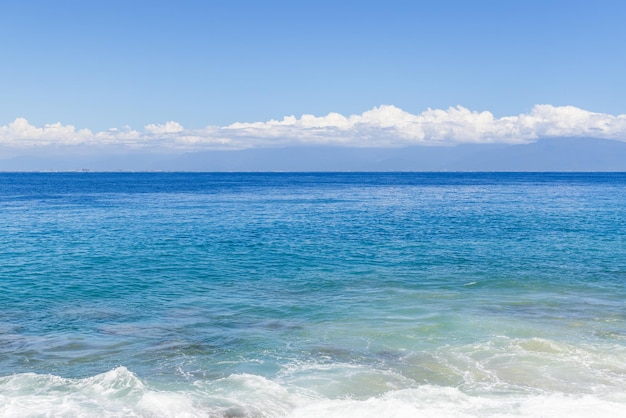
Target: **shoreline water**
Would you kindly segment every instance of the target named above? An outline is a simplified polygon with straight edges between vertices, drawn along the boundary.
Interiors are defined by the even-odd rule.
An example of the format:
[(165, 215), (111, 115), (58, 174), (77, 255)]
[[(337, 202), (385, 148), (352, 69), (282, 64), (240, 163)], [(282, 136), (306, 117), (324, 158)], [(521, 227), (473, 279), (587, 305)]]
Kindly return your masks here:
[(617, 416), (626, 405), (626, 313), (623, 308), (626, 273), (626, 174), (587, 174), (454, 173), (162, 174), (72, 173), (66, 174), (0, 174), (0, 226), (5, 238), (0, 245), (0, 287), (0, 416), (39, 416), (43, 414), (78, 416), (555, 416)]

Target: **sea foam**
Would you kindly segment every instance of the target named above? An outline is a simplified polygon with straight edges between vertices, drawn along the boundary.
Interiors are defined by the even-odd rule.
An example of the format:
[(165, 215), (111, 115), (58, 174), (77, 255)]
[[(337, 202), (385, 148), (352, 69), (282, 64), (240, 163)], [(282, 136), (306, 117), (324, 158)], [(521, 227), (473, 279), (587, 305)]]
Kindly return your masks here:
[(149, 387), (125, 367), (119, 367), (105, 373), (83, 379), (71, 379), (30, 373), (20, 374), (0, 378), (0, 417), (76, 416), (123, 417), (327, 417), (533, 417), (541, 416), (560, 417), (586, 417), (590, 416), (617, 417), (623, 412), (626, 399), (604, 399), (592, 395), (576, 396), (558, 393), (520, 394), (467, 394), (457, 388), (425, 385), (409, 389), (390, 390), (380, 395), (364, 399), (330, 398), (310, 391), (284, 384), (257, 375), (239, 374), (208, 382), (196, 382), (183, 390), (177, 390)]

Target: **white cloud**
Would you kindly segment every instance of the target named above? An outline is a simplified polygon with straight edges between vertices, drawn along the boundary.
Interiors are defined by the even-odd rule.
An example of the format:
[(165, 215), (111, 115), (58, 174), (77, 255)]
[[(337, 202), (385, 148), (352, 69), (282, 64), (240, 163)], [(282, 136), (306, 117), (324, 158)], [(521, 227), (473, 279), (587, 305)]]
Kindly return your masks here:
[(84, 141), (93, 136), (90, 130), (84, 129), (77, 131), (75, 127), (71, 125), (62, 125), (61, 123), (47, 124), (42, 128), (38, 128), (28, 123), (26, 119), (22, 118), (18, 118), (9, 124), (4, 126), (0, 126), (0, 143), (16, 146), (30, 146), (52, 144), (60, 141), (66, 144), (76, 144)]
[(451, 107), (447, 109), (430, 109), (418, 114), (412, 114), (394, 106), (383, 105), (359, 114), (346, 116), (336, 113), (330, 113), (325, 116), (304, 115), (300, 117), (286, 116), (280, 120), (246, 123), (239, 122), (223, 127), (211, 126), (201, 129), (185, 129), (179, 122), (169, 121), (163, 124), (148, 124), (141, 132), (128, 127), (97, 132), (57, 123), (37, 127), (32, 125), (25, 119), (19, 118), (5, 126), (0, 126), (0, 145), (16, 148), (32, 148), (40, 146), (117, 146), (132, 148), (189, 149), (231, 149), (296, 144), (337, 144), (353, 146), (374, 146), (433, 145), (465, 143), (524, 143), (543, 137), (570, 136), (584, 136), (626, 140), (626, 115), (614, 115), (590, 112), (573, 106), (536, 105), (529, 113), (498, 118), (488, 111), (472, 111), (461, 106)]
[(506, 143), (524, 143), (541, 137), (568, 136), (588, 136), (626, 140), (626, 115), (611, 115), (591, 112), (570, 106), (537, 105), (527, 114), (497, 118), (490, 112), (471, 111), (461, 106), (451, 107), (446, 110), (430, 109), (415, 115), (393, 106), (386, 105), (374, 108), (359, 115), (344, 116), (334, 113), (321, 117), (305, 114), (299, 119), (293, 116), (285, 117), (281, 121), (271, 120), (267, 122), (237, 123), (221, 128), (232, 137), (246, 137), (251, 139), (283, 139), (300, 142), (332, 142), (357, 145), (389, 145), (477, 143), (501, 142)]
[(183, 126), (177, 122), (173, 121), (169, 121), (164, 124), (160, 125), (161, 124), (150, 124), (145, 126), (145, 131), (152, 134), (168, 134), (179, 133), (185, 130), (184, 129)]

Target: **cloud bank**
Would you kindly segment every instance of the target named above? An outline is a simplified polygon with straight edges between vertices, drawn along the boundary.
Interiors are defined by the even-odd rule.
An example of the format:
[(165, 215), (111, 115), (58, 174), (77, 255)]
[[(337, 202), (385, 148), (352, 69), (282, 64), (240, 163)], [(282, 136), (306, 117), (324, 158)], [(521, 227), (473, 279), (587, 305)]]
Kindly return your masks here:
[(472, 111), (461, 106), (451, 107), (445, 110), (430, 109), (416, 115), (390, 105), (383, 105), (359, 114), (346, 116), (332, 112), (325, 116), (302, 115), (301, 117), (287, 116), (280, 120), (246, 123), (240, 122), (225, 126), (211, 126), (201, 129), (186, 129), (179, 122), (169, 121), (163, 124), (148, 124), (141, 131), (128, 127), (97, 132), (59, 123), (47, 124), (42, 127), (33, 126), (25, 118), (19, 118), (7, 125), (0, 126), (0, 145), (16, 149), (36, 149), (42, 147), (117, 147), (126, 149), (181, 150), (238, 149), (305, 144), (318, 144), (368, 147), (423, 145), (453, 145), (463, 143), (526, 143), (544, 137), (593, 137), (626, 141), (626, 114), (614, 115), (592, 112), (571, 106), (536, 105), (529, 113), (497, 118), (489, 111)]

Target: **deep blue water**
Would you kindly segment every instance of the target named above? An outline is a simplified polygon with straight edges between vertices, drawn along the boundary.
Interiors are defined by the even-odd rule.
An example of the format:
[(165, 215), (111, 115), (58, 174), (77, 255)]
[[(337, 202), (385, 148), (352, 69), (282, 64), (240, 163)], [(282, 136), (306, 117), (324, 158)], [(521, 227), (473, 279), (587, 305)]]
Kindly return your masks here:
[(53, 415), (146, 416), (368, 416), (531, 416), (584, 416), (591, 411), (617, 416), (626, 406), (626, 174), (616, 173), (91, 173), (3, 173), (0, 182), (0, 416), (40, 416), (43, 409)]

